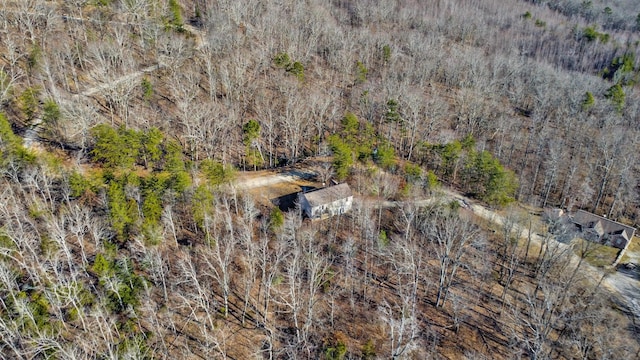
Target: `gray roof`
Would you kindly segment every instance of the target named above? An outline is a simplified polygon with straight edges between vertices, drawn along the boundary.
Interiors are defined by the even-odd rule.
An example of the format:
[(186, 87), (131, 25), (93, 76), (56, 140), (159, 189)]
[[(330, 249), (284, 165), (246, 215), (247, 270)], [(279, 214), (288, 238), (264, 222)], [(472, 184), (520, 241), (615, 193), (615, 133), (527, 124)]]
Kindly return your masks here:
[(338, 200), (347, 198), (352, 196), (352, 192), (350, 188), (347, 183), (342, 183), (337, 185), (323, 188), (309, 192), (305, 193), (304, 192), (304, 196), (309, 203), (312, 208), (318, 206), (332, 203)]
[(601, 235), (605, 233), (608, 234), (612, 234), (621, 235), (627, 239), (631, 239), (631, 238), (635, 232), (635, 228), (617, 222), (582, 210), (577, 210), (572, 217), (572, 221), (584, 228), (595, 228)]

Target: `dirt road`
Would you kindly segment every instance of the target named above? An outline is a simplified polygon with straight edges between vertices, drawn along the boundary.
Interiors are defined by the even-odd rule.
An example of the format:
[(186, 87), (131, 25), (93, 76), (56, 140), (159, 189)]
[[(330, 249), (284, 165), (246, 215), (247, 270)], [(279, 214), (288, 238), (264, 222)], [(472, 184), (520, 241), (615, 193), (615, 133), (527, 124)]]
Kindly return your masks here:
[[(615, 271), (606, 276), (601, 286), (606, 289), (620, 306), (626, 309), (640, 322), (640, 282), (634, 278), (633, 274), (629, 274), (619, 271)], [(504, 217), (498, 213), (482, 205), (476, 203), (472, 200), (450, 189), (442, 189), (443, 199), (425, 199), (413, 200), (412, 203), (417, 206), (426, 206), (432, 204), (436, 201), (457, 201), (464, 207), (472, 211), (478, 216), (499, 225), (504, 224)], [(263, 176), (257, 176), (241, 179), (237, 184), (238, 188), (247, 190), (271, 186), (284, 183), (293, 183), (314, 176), (310, 172), (291, 170), (283, 173), (268, 173)], [(585, 274), (595, 282), (599, 281), (605, 273), (605, 269), (597, 268), (583, 261), (580, 266), (581, 272)], [(405, 202), (389, 201), (383, 201), (373, 206), (387, 208), (400, 207)], [(531, 231), (531, 240), (538, 245), (542, 245), (543, 237)], [(528, 238), (530, 229), (522, 227), (518, 230), (522, 238)], [(572, 255), (572, 265), (577, 266), (579, 261), (578, 255)], [(568, 247), (571, 245), (559, 243), (560, 246)]]
[[(606, 276), (601, 286), (608, 290), (616, 302), (634, 316), (635, 320), (640, 320), (640, 282), (634, 278), (633, 274), (629, 274), (621, 271), (614, 271)], [(475, 214), (498, 225), (504, 224), (504, 217), (497, 213), (483, 206), (476, 204), (472, 204), (471, 209)], [(588, 263), (583, 261), (580, 267), (582, 273), (587, 275), (593, 282), (598, 282), (607, 270), (592, 266)], [(544, 238), (532, 231), (531, 236), (532, 241), (541, 246)], [(529, 235), (529, 229), (525, 228), (520, 228), (520, 236), (526, 239)], [(571, 252), (573, 255), (571, 261), (573, 266), (577, 266), (579, 261), (579, 256)], [(562, 247), (569, 247), (569, 244), (558, 243)], [(460, 197), (465, 198), (457, 193), (456, 197)]]

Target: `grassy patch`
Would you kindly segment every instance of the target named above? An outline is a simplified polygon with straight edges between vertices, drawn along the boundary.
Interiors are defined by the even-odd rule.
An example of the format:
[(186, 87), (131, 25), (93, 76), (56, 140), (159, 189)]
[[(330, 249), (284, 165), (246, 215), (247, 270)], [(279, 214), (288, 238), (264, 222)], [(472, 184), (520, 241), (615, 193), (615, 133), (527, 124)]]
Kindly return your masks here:
[(625, 254), (621, 259), (621, 263), (636, 262), (640, 259), (640, 239), (636, 236), (634, 236), (631, 241), (631, 243), (628, 248)]
[(585, 258), (586, 262), (593, 266), (600, 267), (608, 266), (612, 264), (617, 256), (619, 249), (613, 247), (596, 244), (580, 238), (573, 239), (573, 244), (574, 252), (579, 256), (583, 255), (581, 249), (588, 249), (583, 253), (587, 254)]

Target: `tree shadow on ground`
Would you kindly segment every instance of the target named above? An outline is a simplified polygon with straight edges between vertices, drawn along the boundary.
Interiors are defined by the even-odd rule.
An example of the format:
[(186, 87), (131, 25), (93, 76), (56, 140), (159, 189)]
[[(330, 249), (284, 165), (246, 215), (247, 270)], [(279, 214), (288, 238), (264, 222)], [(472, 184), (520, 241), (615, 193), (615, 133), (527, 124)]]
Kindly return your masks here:
[[(299, 192), (289, 194), (285, 195), (272, 199), (271, 198), (271, 202), (281, 210), (281, 211), (286, 212), (290, 211), (296, 208), (298, 204), (298, 196)], [(315, 187), (307, 186), (301, 186), (303, 192), (307, 192), (316, 189)]]

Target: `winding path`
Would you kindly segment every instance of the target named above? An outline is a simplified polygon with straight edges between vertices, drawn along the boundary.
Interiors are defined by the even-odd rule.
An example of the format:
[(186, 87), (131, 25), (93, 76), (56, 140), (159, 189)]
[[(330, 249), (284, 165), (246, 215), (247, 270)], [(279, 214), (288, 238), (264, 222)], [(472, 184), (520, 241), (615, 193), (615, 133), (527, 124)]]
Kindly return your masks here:
[[(157, 63), (134, 72), (123, 75), (108, 82), (90, 87), (79, 93), (73, 95), (71, 99), (77, 99), (81, 97), (92, 97), (121, 84), (130, 81), (140, 78), (146, 74), (155, 72), (163, 67), (162, 63)], [(23, 143), (26, 148), (33, 149), (40, 144), (40, 140), (39, 133), (43, 120), (37, 117), (25, 131), (23, 135)], [(124, 25), (128, 26), (141, 24), (131, 22), (107, 20), (107, 21), (89, 18), (83, 18), (66, 14), (53, 15), (64, 21), (85, 22)], [(204, 31), (185, 23), (182, 28), (195, 39), (195, 45), (194, 50), (198, 51), (204, 47), (205, 43)], [(34, 12), (11, 9), (2, 9), (1, 13), (22, 14), (35, 17), (42, 16), (51, 16), (51, 14), (45, 14)]]
[[(623, 307), (634, 317), (634, 321), (640, 321), (640, 282), (633, 278), (633, 274), (628, 274), (618, 271), (613, 271), (604, 278), (602, 285), (612, 296), (613, 300)], [(476, 204), (472, 204), (471, 208), (475, 214), (498, 225), (502, 225), (505, 221), (503, 216), (483, 206)], [(605, 270), (591, 265), (584, 260), (580, 265), (580, 269), (583, 274), (587, 274), (592, 281), (597, 282), (605, 275)], [(531, 240), (539, 245), (543, 243), (543, 238), (531, 230)], [(579, 256), (571, 251), (572, 256), (571, 260), (572, 266), (578, 266), (579, 260)], [(528, 238), (529, 232), (528, 227), (519, 229), (521, 238)], [(570, 247), (568, 244), (558, 243), (562, 247)], [(458, 194), (457, 196), (463, 197)]]
[[(634, 317), (634, 321), (640, 321), (640, 282), (629, 275), (619, 271), (614, 271), (605, 277), (601, 286), (609, 292), (614, 300)], [(437, 201), (456, 201), (479, 217), (499, 225), (503, 224), (505, 220), (502, 215), (450, 189), (442, 188), (442, 198), (421, 199), (410, 201), (414, 206), (429, 206)], [(275, 185), (284, 182), (294, 182), (303, 178), (299, 174), (308, 174), (308, 171), (287, 171), (287, 172), (245, 179), (235, 184), (240, 189), (250, 189), (265, 186)], [(606, 270), (595, 267), (584, 261), (580, 265), (581, 272), (596, 283), (602, 278)], [(539, 235), (525, 227), (521, 227), (516, 230), (520, 237), (526, 239), (531, 235), (531, 240), (538, 245), (542, 245), (544, 239)], [(377, 208), (395, 208), (400, 207), (407, 202), (397, 201), (376, 201), (373, 206)], [(574, 266), (578, 266), (579, 257), (571, 251), (572, 257), (570, 261)], [(571, 245), (559, 243), (563, 248)]]

